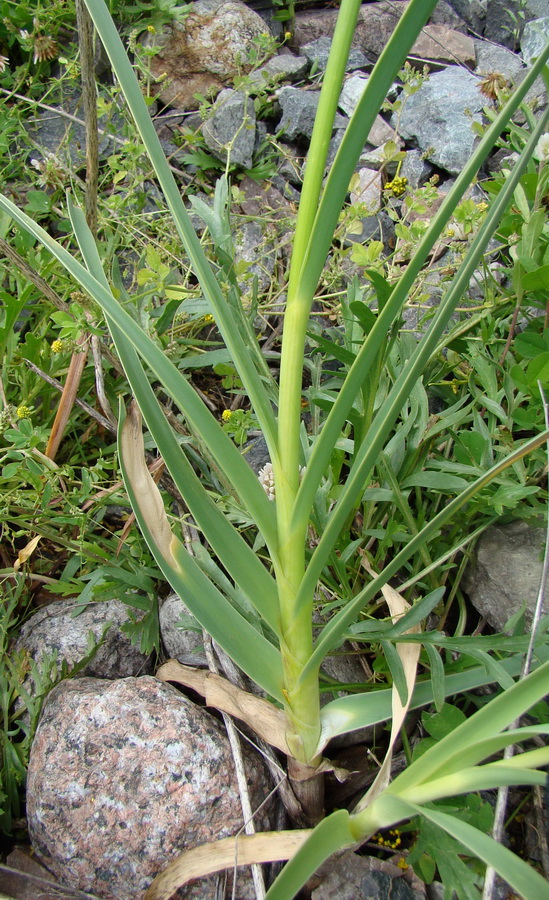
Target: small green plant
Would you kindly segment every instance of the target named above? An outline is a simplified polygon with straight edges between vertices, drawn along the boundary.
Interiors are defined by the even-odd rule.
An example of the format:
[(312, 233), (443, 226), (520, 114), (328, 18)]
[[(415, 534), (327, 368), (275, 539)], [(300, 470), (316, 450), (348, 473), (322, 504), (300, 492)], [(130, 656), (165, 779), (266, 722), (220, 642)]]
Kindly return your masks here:
[[(549, 47), (490, 125), (444, 202), (420, 236), (407, 267), (393, 284), (374, 268), (367, 271), (378, 304), (371, 310), (353, 283), (346, 300), (348, 345), (331, 351), (345, 367), (338, 384), (314, 401), (325, 406), (322, 426), (308, 435), (302, 419), (304, 357), (312, 305), (355, 167), (375, 117), (418, 32), (436, 5), (435, 0), (411, 0), (370, 78), (324, 184), (324, 171), (336, 108), (360, 5), (358, 0), (342, 1), (322, 91), (303, 184), (291, 257), (279, 373), (276, 378), (261, 351), (241, 299), (232, 250), (227, 178), (218, 181), (212, 210), (195, 202), (206, 220), (213, 248), (213, 265), (197, 237), (163, 153), (134, 73), (102, 0), (86, 1), (138, 126), (188, 258), (265, 439), (271, 459), (273, 488), (266, 492), (241, 453), (185, 377), (143, 328), (130, 305), (120, 303), (112, 290), (84, 214), (70, 200), (69, 213), (84, 265), (6, 198), (0, 198), (0, 207), (56, 257), (102, 310), (136, 401), (119, 415), (119, 448), (124, 479), (140, 528), (162, 572), (207, 631), (268, 696), (267, 701), (224, 684), (218, 707), (237, 714), (287, 756), (290, 782), (313, 829), (294, 836), (271, 835), (265, 852), (252, 837), (239, 844), (238, 862), (287, 857), (303, 844), (268, 892), (269, 900), (289, 900), (328, 855), (418, 814), (438, 826), (499, 872), (528, 900), (536, 900), (544, 889), (540, 876), (468, 822), (432, 807), (443, 798), (508, 783), (541, 784), (545, 776), (536, 769), (549, 761), (548, 749), (528, 751), (511, 761), (479, 764), (513, 742), (546, 732), (544, 726), (503, 731), (546, 692), (547, 662), (517, 684), (504, 666), (478, 666), (459, 673), (449, 687), (433, 642), (417, 630), (442, 597), (442, 589), (429, 590), (419, 577), (441, 562), (429, 556), (430, 541), (498, 478), (546, 441), (545, 431), (517, 444), (508, 455), (483, 460), (463, 483), (452, 482), (447, 472), (430, 471), (427, 486), (445, 497), (404, 539), (395, 535), (379, 572), (363, 535), (341, 553), (340, 537), (363, 510), (368, 489), (380, 489), (373, 476), (382, 474), (398, 505), (402, 494), (396, 462), (417, 452), (420, 444), (403, 446), (424, 407), (424, 379), (444, 346), (446, 328), (516, 190), (549, 117), (546, 112), (535, 125), (517, 163), (477, 227), (421, 342), (393, 344), (402, 310), (431, 251), (447, 227), (477, 171), (546, 63)], [(387, 755), (374, 785), (351, 813), (340, 810), (322, 820), (323, 751), (331, 737), (393, 716)], [(386, 691), (364, 691), (320, 706), (319, 674), (324, 658), (340, 644), (381, 589), (391, 620), (379, 624), (363, 639), (382, 646), (394, 686)], [(419, 705), (474, 684), (503, 679), (505, 691), (423, 754), (389, 784), (392, 748), (410, 704)], [(253, 545), (211, 498), (164, 414), (143, 365), (181, 411), (201, 451), (200, 472), (206, 459), (255, 528)], [(191, 557), (169, 521), (161, 495), (145, 464), (141, 415), (208, 547)], [(409, 582), (418, 590), (411, 606), (388, 583), (419, 557)], [(313, 614), (319, 590), (334, 593), (333, 613), (315, 636)], [(178, 885), (173, 866), (151, 888), (148, 898), (168, 897)], [(433, 675), (414, 692), (420, 643), (424, 641)], [(211, 872), (226, 864), (226, 841), (213, 847)], [(168, 663), (160, 677), (185, 682), (183, 668)], [(399, 417), (411, 419), (409, 434), (394, 433)], [(516, 674), (520, 667), (514, 655), (509, 668)], [(410, 482), (414, 494), (426, 484)], [(255, 552), (265, 547), (264, 562)], [(456, 552), (464, 535), (450, 549)]]

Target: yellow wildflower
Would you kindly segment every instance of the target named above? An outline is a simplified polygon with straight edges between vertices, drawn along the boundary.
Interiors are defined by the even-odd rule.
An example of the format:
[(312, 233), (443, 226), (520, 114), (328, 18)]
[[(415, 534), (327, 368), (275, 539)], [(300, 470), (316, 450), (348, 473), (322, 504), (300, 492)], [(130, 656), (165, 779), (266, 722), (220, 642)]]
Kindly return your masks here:
[(30, 418), (31, 414), (31, 408), (25, 405), (20, 405), (16, 410), (16, 414), (19, 419), (26, 419)]
[(386, 183), (384, 189), (386, 191), (391, 191), (395, 197), (401, 196), (406, 190), (408, 182), (406, 177), (395, 176), (392, 180)]
[(225, 409), (222, 413), (221, 419), (225, 422), (229, 422), (232, 416), (232, 411), (228, 409)]
[(51, 345), (51, 349), (52, 353), (57, 354), (63, 352), (65, 346), (63, 341), (59, 339), (55, 339)]

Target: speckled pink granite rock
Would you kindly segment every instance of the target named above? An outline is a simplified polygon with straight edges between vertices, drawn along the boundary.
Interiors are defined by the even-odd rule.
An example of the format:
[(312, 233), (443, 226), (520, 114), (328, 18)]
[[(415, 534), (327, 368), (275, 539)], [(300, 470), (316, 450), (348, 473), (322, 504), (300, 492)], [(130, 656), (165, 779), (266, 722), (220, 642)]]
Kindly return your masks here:
[[(174, 688), (150, 676), (109, 681), (86, 678), (61, 683), (48, 696), (32, 747), (27, 784), (27, 811), (30, 837), (39, 859), (66, 885), (90, 892), (106, 900), (139, 900), (157, 872), (182, 850), (213, 839), (235, 834), (243, 824), (232, 756), (224, 729), (212, 715), (190, 702)], [(247, 776), (255, 809), (271, 789), (260, 760), (244, 747)], [(215, 895), (214, 878), (196, 882), (180, 896), (194, 900), (211, 900)], [(254, 896), (247, 870), (241, 870), (237, 885), (237, 897), (245, 900)], [(257, 829), (270, 827), (267, 821), (259, 819)]]

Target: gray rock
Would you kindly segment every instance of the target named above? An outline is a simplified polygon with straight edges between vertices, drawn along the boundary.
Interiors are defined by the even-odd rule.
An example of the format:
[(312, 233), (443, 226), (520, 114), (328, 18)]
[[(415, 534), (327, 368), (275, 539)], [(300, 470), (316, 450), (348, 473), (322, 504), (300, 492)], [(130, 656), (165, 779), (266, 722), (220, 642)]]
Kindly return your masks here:
[(345, 133), (345, 128), (337, 128), (334, 133), (329, 146), (326, 163), (327, 169), (331, 166), (339, 149)]
[[(282, 111), (282, 116), (277, 129), (282, 131), (285, 140), (294, 140), (298, 138), (311, 138), (319, 97), (319, 91), (303, 91), (297, 88), (288, 86), (280, 89), (277, 93), (277, 98)], [(334, 128), (342, 127), (346, 122), (343, 117), (336, 115)]]
[[(373, 60), (377, 59), (385, 47), (400, 17), (406, 8), (408, 0), (378, 0), (372, 3), (364, 3), (361, 7), (352, 46), (362, 51), (367, 58)], [(294, 44), (301, 49), (306, 45), (321, 38), (329, 38), (333, 35), (337, 13), (336, 9), (328, 9), (301, 11), (297, 12), (295, 21)], [(440, 0), (429, 22), (434, 25), (443, 25), (458, 31), (465, 31), (467, 27), (445, 0)]]
[(433, 167), (425, 160), (422, 153), (418, 150), (408, 150), (402, 164), (400, 172), (401, 177), (405, 177), (410, 188), (416, 188), (426, 182), (429, 178), (433, 171)]
[[(509, 524), (492, 526), (482, 535), (477, 546), (474, 562), (467, 569), (465, 586), (472, 604), (496, 631), (503, 631), (508, 620), (526, 603), (525, 616), (527, 623), (531, 622), (540, 584), (542, 569), (542, 556), (545, 539), (544, 529), (532, 527), (521, 521), (516, 521)], [(543, 613), (549, 612), (549, 605), (545, 601)]]
[(486, 17), (485, 0), (484, 3), (479, 0), (447, 0), (448, 3), (456, 13), (470, 28), (470, 29), (478, 34), (482, 34), (485, 25)]
[(439, 1), (433, 12), (429, 21), (429, 25), (443, 25), (458, 31), (466, 32), (467, 30), (462, 17), (455, 11), (454, 6), (449, 0), (439, 0)]
[(374, 59), (379, 57), (386, 45), (396, 25), (407, 5), (403, 0), (397, 0), (397, 2), (387, 2), (380, 0), (380, 2), (364, 4), (361, 8), (358, 25), (354, 42), (366, 55)]
[(485, 38), (515, 50), (525, 24), (533, 20), (547, 15), (547, 0), (487, 0)]
[[(35, 165), (41, 161), (53, 158), (59, 162), (62, 167), (67, 167), (67, 173), (85, 164), (86, 152), (85, 127), (83, 123), (84, 115), (80, 92), (66, 90), (60, 99), (49, 99), (49, 104), (59, 109), (58, 113), (48, 110), (38, 110), (33, 124), (28, 127), (27, 136), (36, 146), (30, 154), (31, 164)], [(99, 133), (99, 159), (104, 160), (114, 153), (117, 145), (113, 132), (120, 131), (123, 124), (122, 116), (113, 108), (113, 113), (101, 117), (98, 121)], [(82, 124), (73, 121), (67, 114), (82, 120)]]
[(368, 82), (368, 76), (356, 73), (352, 75), (344, 81), (339, 99), (338, 106), (346, 115), (351, 116), (360, 100)]
[[(206, 665), (206, 659), (203, 647), (202, 630), (186, 606), (177, 594), (170, 594), (163, 602), (160, 608), (159, 615), (160, 632), (163, 645), (169, 658), (176, 659), (184, 665)], [(191, 629), (190, 624), (193, 620), (199, 630)]]
[(262, 435), (248, 442), (245, 446), (245, 458), (253, 470), (257, 474), (268, 463), (270, 463), (270, 457), (266, 441)]
[(292, 54), (282, 54), (270, 58), (266, 63), (249, 75), (248, 80), (251, 85), (255, 87), (261, 88), (266, 85), (283, 81), (297, 80), (304, 76), (308, 68), (309, 62), (305, 56), (295, 56)]
[(528, 65), (537, 57), (546, 46), (549, 39), (549, 15), (533, 20), (525, 24), (520, 44), (522, 55), (525, 62)]
[[(107, 682), (88, 678), (60, 684), (49, 695), (32, 745), (27, 784), (27, 811), (30, 836), (35, 853), (63, 884), (96, 894), (105, 900), (141, 900), (153, 877), (185, 849), (238, 832), (243, 823), (229, 742), (220, 724), (206, 711), (196, 706), (174, 688), (150, 676)], [(260, 758), (242, 744), (253, 809), (257, 808), (270, 789)], [(194, 882), (182, 895), (189, 900), (209, 900), (216, 895), (215, 877)], [(256, 895), (244, 869), (237, 882), (237, 897), (247, 900)], [(269, 825), (266, 813), (255, 819), (259, 829)]]
[[(89, 603), (79, 615), (72, 617), (75, 608), (74, 604), (65, 600), (56, 601), (33, 614), (22, 626), (15, 646), (17, 650), (26, 650), (38, 664), (45, 655), (57, 651), (59, 660), (65, 660), (72, 667), (86, 656), (88, 651), (88, 635), (92, 634), (95, 642), (103, 641), (96, 654), (79, 674), (104, 678), (119, 678), (152, 672), (152, 660), (141, 653), (138, 647), (132, 645), (129, 637), (121, 631), (121, 626), (130, 621), (129, 607), (120, 600), (116, 599), (106, 602)], [(135, 609), (134, 614), (143, 615)]]
[(232, 164), (236, 164), (250, 169), (253, 162), (253, 154), (255, 143), (255, 128), (256, 122), (254, 106), (252, 99), (241, 92), (230, 89), (225, 89), (219, 94), (211, 117), (203, 125), (203, 137), (208, 148), (216, 157), (225, 162), (229, 159)]
[(381, 188), (382, 184), (381, 173), (377, 170), (363, 167), (358, 170), (356, 179), (353, 183), (350, 193), (350, 197), (353, 204), (360, 203), (366, 204), (368, 213), (373, 214), (377, 212), (381, 205)]
[(401, 111), (399, 132), (402, 136), (415, 141), (420, 149), (425, 152), (429, 160), (452, 174), (458, 174), (467, 162), (478, 139), (472, 129), (472, 122), (482, 122), (481, 112), (484, 100), (478, 89), (479, 79), (462, 68), (451, 66), (444, 70), (433, 74), (415, 93), (408, 97)]
[(384, 146), (364, 150), (359, 159), (359, 165), (372, 170), (379, 170), (383, 169), (383, 171), (388, 180), (396, 174), (398, 163), (396, 160), (387, 160)]
[[(331, 38), (323, 36), (306, 44), (301, 47), (301, 52), (307, 59), (311, 66), (315, 66), (319, 71), (324, 71), (326, 67), (332, 43)], [(363, 52), (357, 48), (351, 48), (346, 67), (346, 72), (351, 72), (356, 70), (369, 68), (372, 64)]]
[(160, 51), (150, 59), (151, 72), (159, 83), (159, 96), (164, 104), (176, 106), (182, 109), (198, 109), (200, 101), (195, 95), (212, 96), (224, 87), (226, 83), (238, 75), (246, 74), (253, 68), (248, 56), (254, 41), (268, 30), (262, 18), (239, 0), (197, 0), (188, 15), (173, 24), (162, 33), (151, 38), (149, 43)]
[(484, 75), (494, 73), (498, 73), (504, 75), (512, 84), (517, 79), (519, 75), (524, 69), (524, 65), (520, 57), (509, 49), (487, 41), (479, 39), (474, 40), (477, 58), (476, 73)]
[(283, 133), (283, 137), (288, 140), (293, 140), (299, 137), (311, 138), (319, 97), (319, 92), (304, 92), (294, 87), (283, 87), (277, 95), (282, 112), (282, 117), (277, 128)]
[(518, 14), (520, 0), (488, 0), (486, 11), (486, 19), (484, 37), (489, 40), (513, 50), (517, 47), (518, 40), (517, 31), (522, 24)]
[(440, 65), (462, 63), (467, 66), (475, 65), (475, 51), (473, 39), (460, 32), (442, 25), (434, 25), (430, 24), (425, 27), (414, 44), (410, 54), (410, 58)]
[(243, 294), (250, 293), (255, 279), (260, 292), (265, 292), (272, 282), (276, 260), (276, 253), (274, 244), (266, 235), (264, 230), (265, 226), (260, 221), (256, 220), (239, 224), (235, 237), (235, 258), (237, 263), (242, 262), (246, 263), (245, 272), (238, 277), (239, 285)]
[(313, 883), (317, 884), (311, 895), (311, 900), (425, 900), (426, 895), (425, 886), (413, 873), (411, 869), (404, 871), (392, 862), (370, 857), (359, 856), (350, 850), (341, 855), (331, 859), (325, 863), (314, 877)]
[(379, 240), (383, 242), (384, 246), (384, 250), (387, 254), (394, 249), (395, 243), (395, 224), (389, 215), (383, 209), (379, 213), (373, 216), (366, 217), (361, 220), (362, 226), (362, 233), (358, 234), (348, 235), (345, 241), (346, 246), (351, 246), (355, 243), (359, 243), (364, 244), (372, 240)]

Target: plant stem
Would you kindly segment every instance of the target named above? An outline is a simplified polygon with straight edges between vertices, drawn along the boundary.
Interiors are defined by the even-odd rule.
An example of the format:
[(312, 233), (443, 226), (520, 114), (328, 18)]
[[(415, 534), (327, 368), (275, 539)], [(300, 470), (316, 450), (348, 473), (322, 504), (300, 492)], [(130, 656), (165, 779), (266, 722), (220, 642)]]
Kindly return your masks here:
[(281, 569), (278, 575), (282, 640), (281, 644), (289, 725), (289, 742), (296, 759), (302, 763), (312, 763), (320, 732), (318, 687), (316, 673), (296, 688), (303, 667), (312, 653), (312, 591), (304, 608), (296, 616), (295, 601), (305, 570), (306, 518), (292, 524), (295, 499), (299, 485), (302, 375), (306, 333), (314, 292), (303, 292), (300, 280), (320, 195), (333, 124), (350, 48), (360, 7), (360, 0), (342, 0), (312, 136), (297, 221), (290, 275), (282, 345), (278, 431), (279, 460), (273, 460), (276, 489), (277, 515)]

